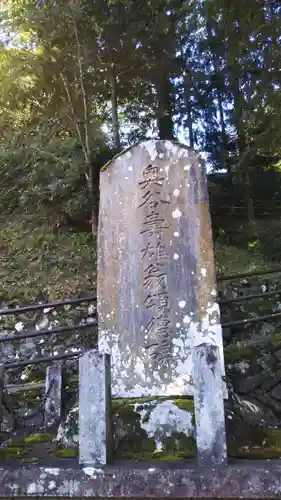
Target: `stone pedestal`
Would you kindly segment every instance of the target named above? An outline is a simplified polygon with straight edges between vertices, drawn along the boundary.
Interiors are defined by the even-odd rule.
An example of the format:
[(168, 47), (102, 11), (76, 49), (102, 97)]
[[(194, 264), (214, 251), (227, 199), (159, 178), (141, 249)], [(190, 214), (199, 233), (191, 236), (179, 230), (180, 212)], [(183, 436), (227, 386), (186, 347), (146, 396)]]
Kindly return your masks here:
[(79, 360), (79, 462), (81, 465), (94, 466), (104, 465), (110, 462), (112, 458), (112, 447), (111, 424), (110, 403), (111, 399), (110, 392), (110, 355), (94, 350), (90, 350), (83, 355)]

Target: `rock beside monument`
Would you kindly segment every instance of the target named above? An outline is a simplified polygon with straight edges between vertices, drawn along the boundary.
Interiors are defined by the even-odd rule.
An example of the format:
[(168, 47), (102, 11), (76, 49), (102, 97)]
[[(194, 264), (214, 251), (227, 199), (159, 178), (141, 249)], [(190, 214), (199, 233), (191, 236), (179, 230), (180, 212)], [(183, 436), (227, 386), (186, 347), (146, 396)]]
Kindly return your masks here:
[[(140, 460), (178, 460), (195, 456), (195, 433), (193, 401), (188, 399), (145, 398), (136, 400), (116, 399), (112, 401), (112, 416), (114, 451), (115, 460), (123, 459)], [(77, 448), (78, 422), (78, 406), (75, 405), (67, 417), (64, 424), (59, 429), (56, 439), (58, 446), (69, 448)]]

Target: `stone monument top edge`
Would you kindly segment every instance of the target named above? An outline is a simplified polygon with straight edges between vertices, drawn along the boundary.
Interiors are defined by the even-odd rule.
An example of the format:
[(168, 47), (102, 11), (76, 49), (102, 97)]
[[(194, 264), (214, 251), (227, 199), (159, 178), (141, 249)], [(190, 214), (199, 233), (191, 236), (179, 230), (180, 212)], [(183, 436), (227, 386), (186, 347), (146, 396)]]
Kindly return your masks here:
[(150, 151), (152, 146), (161, 145), (169, 150), (176, 147), (180, 150), (185, 150), (187, 154), (188, 152), (193, 153), (193, 155), (197, 156), (201, 163), (205, 163), (201, 153), (186, 145), (176, 140), (172, 140), (164, 139), (166, 140), (156, 139), (148, 139), (146, 140), (142, 140), (123, 149), (118, 153), (114, 157), (104, 164), (100, 171), (101, 173), (106, 171), (117, 159), (122, 158), (125, 154), (130, 153), (135, 149), (139, 147), (143, 147)]

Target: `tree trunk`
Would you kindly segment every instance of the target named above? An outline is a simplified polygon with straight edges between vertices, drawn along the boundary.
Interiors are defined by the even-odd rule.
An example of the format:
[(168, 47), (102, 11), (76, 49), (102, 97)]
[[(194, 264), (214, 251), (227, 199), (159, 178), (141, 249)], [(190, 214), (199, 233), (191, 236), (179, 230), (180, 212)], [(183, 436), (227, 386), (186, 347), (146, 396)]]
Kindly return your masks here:
[(92, 164), (91, 166), (90, 158), (85, 158), (86, 166), (86, 180), (88, 193), (89, 207), (91, 227), (93, 239), (95, 245), (97, 243), (98, 223), (98, 214), (99, 202), (98, 193), (99, 195), (98, 189), (96, 189), (96, 177)]
[(211, 51), (211, 55), (214, 71), (214, 75), (216, 84), (215, 85), (218, 103), (218, 109), (221, 134), (223, 150), (222, 153), (222, 165), (226, 168), (227, 172), (228, 186), (228, 193), (230, 197), (233, 195), (233, 182), (231, 166), (229, 160), (228, 142), (228, 138), (226, 130), (225, 123), (223, 108), (223, 99), (221, 89), (219, 82), (221, 70), (220, 63), (219, 59), (215, 51), (213, 43), (213, 37), (211, 25), (212, 21), (206, 19), (206, 25), (208, 36), (208, 43)]
[(193, 130), (192, 111), (192, 107), (190, 98), (191, 91), (190, 93), (191, 84), (191, 80), (189, 72), (188, 74), (185, 74), (184, 81), (184, 92), (186, 109), (187, 117), (186, 121), (189, 135), (189, 146), (194, 149), (194, 137)]
[[(247, 144), (245, 131), (243, 119), (244, 99), (243, 94), (240, 88), (240, 85), (237, 65), (234, 70), (232, 86), (233, 91), (234, 105), (234, 118), (235, 126), (237, 133), (237, 138), (238, 148), (240, 156), (246, 151)], [(250, 166), (248, 163), (249, 159), (246, 157), (243, 165), (242, 166), (242, 172), (244, 183), (244, 193), (245, 205), (247, 209), (247, 216), (248, 220), (249, 228), (252, 232), (255, 232), (255, 217), (253, 200), (251, 194), (251, 187)]]
[(111, 89), (111, 109), (112, 121), (113, 141), (114, 149), (119, 152), (121, 150), (120, 129), (118, 114), (118, 107), (117, 90), (116, 73), (114, 64), (112, 64), (109, 69), (109, 81)]
[(163, 70), (160, 77), (156, 81), (156, 86), (158, 102), (157, 125), (158, 123), (159, 138), (162, 140), (172, 140), (174, 139), (172, 115), (171, 96), (172, 87), (169, 79), (169, 75)]
[(232, 171), (230, 163), (228, 147), (228, 137), (226, 131), (224, 116), (223, 107), (222, 95), (219, 89), (217, 89), (218, 106), (220, 126), (221, 130), (223, 150), (222, 155), (222, 162), (225, 167), (227, 171), (228, 187), (228, 195), (231, 197), (233, 194), (233, 180)]

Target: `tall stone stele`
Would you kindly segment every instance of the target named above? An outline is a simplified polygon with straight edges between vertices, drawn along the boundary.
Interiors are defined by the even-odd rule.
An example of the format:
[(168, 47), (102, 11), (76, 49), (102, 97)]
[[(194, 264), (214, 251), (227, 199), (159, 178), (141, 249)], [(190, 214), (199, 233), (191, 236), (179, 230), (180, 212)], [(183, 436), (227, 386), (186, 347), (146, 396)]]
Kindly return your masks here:
[[(224, 431), (223, 412), (223, 387), (220, 375), (224, 370), (222, 338), (218, 306), (216, 300), (215, 272), (205, 167), (202, 161), (193, 150), (169, 141), (151, 140), (139, 144), (125, 151), (103, 168), (100, 178), (100, 204), (98, 250), (98, 293), (99, 351), (111, 354), (111, 388), (113, 397), (173, 396), (184, 395), (195, 395), (195, 411), (204, 428), (205, 408), (197, 404), (209, 383), (207, 374), (217, 372), (208, 390), (216, 392), (211, 418), (219, 421), (215, 433), (221, 423)], [(217, 400), (220, 409), (216, 415)]]

